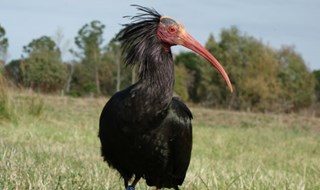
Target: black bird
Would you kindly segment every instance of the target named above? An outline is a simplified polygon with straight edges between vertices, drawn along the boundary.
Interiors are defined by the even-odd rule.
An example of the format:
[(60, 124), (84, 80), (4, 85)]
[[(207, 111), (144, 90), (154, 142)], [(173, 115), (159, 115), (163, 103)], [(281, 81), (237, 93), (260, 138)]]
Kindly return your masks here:
[[(165, 188), (173, 188), (177, 190), (179, 185), (183, 183), (190, 160), (192, 145), (192, 114), (186, 105), (173, 95), (174, 79), (174, 64), (170, 47), (176, 45), (182, 45), (196, 52), (210, 62), (223, 76), (231, 92), (232, 86), (227, 74), (219, 63), (210, 53), (188, 34), (182, 24), (166, 16), (161, 16), (156, 10), (136, 5), (133, 5), (141, 12), (135, 16), (131, 17), (132, 23), (126, 24), (116, 37), (121, 43), (126, 65), (138, 65), (139, 71), (139, 78), (138, 82), (113, 95), (103, 109), (100, 118), (99, 136), (101, 143), (101, 150), (102, 156), (107, 163), (118, 171), (124, 180), (126, 189), (133, 189), (141, 177), (146, 180), (147, 185), (154, 186), (158, 189)], [(131, 187), (127, 184), (134, 177)]]

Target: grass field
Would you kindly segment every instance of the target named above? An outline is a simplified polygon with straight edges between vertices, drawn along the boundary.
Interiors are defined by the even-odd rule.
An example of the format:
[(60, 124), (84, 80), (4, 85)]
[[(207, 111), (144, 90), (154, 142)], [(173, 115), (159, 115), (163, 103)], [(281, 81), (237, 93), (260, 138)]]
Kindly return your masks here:
[[(191, 109), (194, 114), (194, 143), (191, 163), (184, 183), (180, 189), (223, 189), (320, 189), (320, 119), (295, 115), (276, 115), (258, 114), (205, 109), (195, 107)], [(15, 189), (119, 189), (123, 189), (123, 181), (115, 171), (108, 168), (100, 156), (99, 143), (97, 136), (99, 115), (106, 99), (77, 98), (50, 96), (42, 96), (31, 94), (15, 95), (11, 93), (9, 102), (11, 119), (5, 119), (0, 122), (0, 190)], [(138, 183), (137, 189), (149, 189), (143, 180)]]

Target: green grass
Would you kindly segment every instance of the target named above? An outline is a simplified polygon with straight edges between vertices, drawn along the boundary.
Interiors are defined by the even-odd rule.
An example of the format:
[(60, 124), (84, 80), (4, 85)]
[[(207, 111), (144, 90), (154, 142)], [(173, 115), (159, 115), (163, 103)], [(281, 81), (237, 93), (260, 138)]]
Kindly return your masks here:
[[(205, 109), (194, 107), (192, 110), (194, 114), (194, 143), (191, 163), (184, 183), (180, 189), (223, 189), (320, 189), (320, 119), (304, 117), (293, 115), (276, 115), (244, 113)], [(0, 120), (0, 189), (106, 189), (123, 189), (123, 181), (115, 171), (108, 168), (100, 156), (100, 147), (97, 135), (100, 112), (106, 100), (102, 98), (98, 99), (85, 98), (79, 99), (67, 97), (43, 96), (32, 94), (19, 94), (11, 92), (9, 96), (11, 100), (11, 112), (15, 114), (15, 121), (5, 120)], [(155, 189), (146, 187), (145, 182), (141, 180), (136, 189)]]

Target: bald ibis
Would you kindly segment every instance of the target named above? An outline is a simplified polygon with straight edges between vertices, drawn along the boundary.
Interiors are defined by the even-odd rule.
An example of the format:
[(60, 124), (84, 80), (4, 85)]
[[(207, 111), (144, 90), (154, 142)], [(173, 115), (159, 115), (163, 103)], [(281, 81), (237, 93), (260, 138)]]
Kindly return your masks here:
[[(103, 158), (110, 166), (118, 171), (123, 179), (126, 189), (133, 189), (140, 178), (144, 178), (148, 186), (154, 186), (158, 189), (165, 188), (172, 188), (176, 190), (184, 181), (190, 160), (192, 147), (192, 113), (184, 103), (176, 97), (173, 97), (174, 79), (174, 63), (170, 47), (176, 45), (182, 45), (192, 50), (210, 62), (221, 74), (232, 93), (232, 86), (226, 72), (217, 60), (187, 32), (182, 24), (167, 16), (161, 16), (156, 10), (140, 6), (133, 5), (141, 12), (135, 16), (131, 17), (132, 22), (124, 26), (117, 36), (123, 50), (124, 60), (127, 65), (138, 65), (139, 71), (139, 79), (136, 83), (113, 95), (103, 109), (100, 118), (99, 136), (101, 143), (101, 153)], [(128, 183), (134, 176), (134, 180), (129, 187)]]

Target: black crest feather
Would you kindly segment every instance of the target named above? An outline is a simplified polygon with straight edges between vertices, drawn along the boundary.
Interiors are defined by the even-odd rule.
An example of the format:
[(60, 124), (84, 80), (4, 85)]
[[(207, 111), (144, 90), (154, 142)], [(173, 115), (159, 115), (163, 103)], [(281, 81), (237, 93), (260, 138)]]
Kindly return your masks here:
[(156, 35), (158, 24), (159, 24), (161, 15), (153, 8), (148, 8), (138, 5), (130, 5), (137, 8), (141, 12), (134, 16), (128, 16), (132, 22), (127, 24), (123, 24), (124, 28), (117, 34), (116, 38), (121, 44), (122, 52), (125, 60), (125, 64), (128, 65), (140, 64), (140, 73), (144, 68), (144, 64), (147, 63), (148, 57), (155, 53), (149, 51), (155, 51), (161, 47)]

